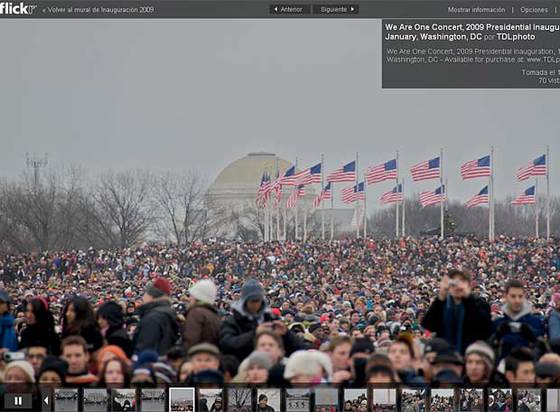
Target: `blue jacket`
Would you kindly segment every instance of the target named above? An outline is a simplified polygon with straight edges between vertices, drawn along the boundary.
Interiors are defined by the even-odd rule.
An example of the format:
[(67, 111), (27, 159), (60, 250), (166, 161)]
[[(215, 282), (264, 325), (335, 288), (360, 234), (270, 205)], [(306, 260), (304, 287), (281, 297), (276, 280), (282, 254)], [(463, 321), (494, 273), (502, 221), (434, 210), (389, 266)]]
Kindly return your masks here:
[(18, 347), (16, 333), (14, 327), (14, 321), (15, 319), (13, 315), (9, 313), (5, 313), (4, 315), (0, 317), (0, 348), (8, 349), (10, 351), (17, 351)]
[[(504, 324), (508, 324), (512, 322), (516, 322), (527, 325), (531, 330), (534, 336), (537, 338), (543, 337), (545, 333), (545, 326), (543, 317), (532, 314), (532, 307), (530, 303), (526, 302), (519, 313), (513, 314), (505, 304), (502, 308), (504, 315), (498, 318), (494, 321), (494, 332), (499, 331), (500, 326)], [(506, 357), (514, 348), (519, 346), (524, 347), (529, 346), (530, 342), (521, 335), (521, 333), (511, 332), (502, 336), (501, 341), (502, 345), (501, 358)]]
[(555, 309), (550, 313), (548, 321), (548, 330), (549, 340), (552, 340), (556, 338), (560, 338), (560, 313), (559, 311)]

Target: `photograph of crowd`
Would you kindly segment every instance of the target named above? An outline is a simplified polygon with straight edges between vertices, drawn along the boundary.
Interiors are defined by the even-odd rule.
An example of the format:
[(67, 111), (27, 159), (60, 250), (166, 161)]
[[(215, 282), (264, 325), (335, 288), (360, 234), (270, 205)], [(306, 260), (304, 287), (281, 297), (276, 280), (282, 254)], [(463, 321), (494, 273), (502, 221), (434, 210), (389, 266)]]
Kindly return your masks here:
[(311, 394), (309, 389), (299, 388), (287, 388), (286, 391), (286, 412), (310, 412), (310, 398)]
[(339, 392), (337, 388), (322, 387), (318, 387), (314, 389), (314, 398), (315, 412), (339, 412)]
[(343, 393), (344, 401), (343, 408), (343, 412), (367, 412), (368, 404), (368, 400), (367, 389), (344, 389)]
[(483, 412), (484, 408), (484, 394), (482, 389), (474, 388), (460, 388), (459, 412)]
[(222, 412), (223, 408), (223, 389), (205, 388), (199, 388), (198, 391), (198, 412)]
[(430, 412), (455, 412), (455, 397), (453, 389), (432, 389), (430, 393)]
[(165, 389), (161, 388), (142, 388), (140, 393), (141, 399), (141, 412), (164, 412), (166, 409), (166, 394)]
[(536, 388), (524, 389), (519, 388), (516, 393), (517, 395), (517, 412), (541, 412), (541, 390)]
[(383, 388), (385, 389), (373, 389), (372, 394), (372, 412), (397, 412), (397, 389)]
[(488, 391), (488, 412), (513, 412), (513, 400), (512, 389), (507, 388), (490, 388)]
[(194, 412), (194, 402), (195, 394), (193, 388), (178, 388), (174, 387), (169, 389), (169, 412)]
[(112, 392), (111, 408), (111, 412), (137, 412), (138, 408), (137, 409), (136, 389), (113, 389)]
[(401, 389), (401, 408), (402, 412), (426, 412), (427, 393), (427, 389)]
[(85, 388), (83, 392), (83, 412), (107, 412), (109, 407), (108, 403), (109, 397), (107, 389), (95, 389)]
[(281, 412), (281, 389), (268, 389), (258, 388), (257, 391), (257, 399), (256, 412)]

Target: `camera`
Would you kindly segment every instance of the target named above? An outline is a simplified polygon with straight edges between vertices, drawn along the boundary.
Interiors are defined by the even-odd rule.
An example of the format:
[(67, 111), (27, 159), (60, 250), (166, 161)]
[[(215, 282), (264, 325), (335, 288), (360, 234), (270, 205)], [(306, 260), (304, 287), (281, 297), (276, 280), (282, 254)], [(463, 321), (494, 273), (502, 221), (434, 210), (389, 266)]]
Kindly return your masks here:
[(14, 361), (26, 360), (25, 359), (25, 353), (21, 352), (5, 352), (3, 355), (3, 360), (7, 363)]

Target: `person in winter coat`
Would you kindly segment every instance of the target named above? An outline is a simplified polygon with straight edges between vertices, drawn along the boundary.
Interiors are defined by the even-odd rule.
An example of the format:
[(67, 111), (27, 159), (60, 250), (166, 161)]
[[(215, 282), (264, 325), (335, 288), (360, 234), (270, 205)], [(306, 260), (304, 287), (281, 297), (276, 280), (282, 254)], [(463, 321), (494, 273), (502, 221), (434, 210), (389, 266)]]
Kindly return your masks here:
[(19, 348), (22, 349), (34, 346), (39, 346), (46, 347), (48, 353), (58, 356), (60, 353), (60, 340), (55, 331), (55, 327), (54, 318), (49, 309), (48, 303), (46, 299), (42, 297), (35, 297), (27, 303), (25, 314), (27, 326), (23, 330), (20, 335), (20, 339)]
[(526, 292), (523, 283), (516, 279), (510, 279), (505, 286), (505, 303), (502, 308), (503, 315), (494, 321), (494, 328), (495, 334), (500, 346), (499, 357), (501, 359), (509, 355), (512, 350), (517, 347), (527, 347), (535, 343), (537, 339), (544, 336), (545, 330), (544, 319), (532, 313), (532, 305), (526, 300)]
[(553, 340), (559, 338), (560, 338), (560, 293), (555, 293), (552, 297), (552, 305), (553, 309), (550, 313), (548, 321), (548, 334), (549, 340)]
[(86, 340), (88, 351), (90, 354), (98, 350), (103, 344), (103, 339), (95, 319), (95, 315), (92, 307), (90, 303), (85, 297), (79, 296), (73, 296), (66, 304), (63, 310), (62, 329), (62, 339), (71, 336), (81, 336)]
[(485, 340), (490, 337), (492, 330), (490, 308), (486, 301), (472, 295), (470, 286), (471, 276), (467, 271), (457, 270), (451, 270), (442, 280), (438, 296), (431, 305), (422, 321), (422, 326), (439, 337), (444, 339), (462, 355), (468, 346), (478, 340)]
[(183, 336), (183, 342), (188, 349), (200, 343), (209, 343), (218, 346), (219, 340), (219, 336), (220, 318), (214, 305), (217, 294), (217, 289), (212, 281), (204, 279), (199, 281), (189, 290), (190, 296), (190, 304), (185, 316), (185, 320)]
[(226, 318), (221, 324), (219, 338), (219, 345), (223, 353), (234, 355), (241, 361), (248, 356), (254, 349), (255, 336), (260, 332), (266, 330), (272, 330), (281, 336), (287, 355), (303, 347), (302, 343), (298, 337), (288, 330), (285, 324), (273, 316), (266, 302), (264, 290), (258, 281), (250, 278), (241, 289), (241, 298), (232, 305), (232, 315)]
[(17, 339), (14, 327), (14, 316), (10, 312), (10, 298), (8, 294), (4, 289), (0, 289), (0, 352), (9, 351), (17, 351)]
[(175, 313), (171, 306), (169, 297), (171, 293), (170, 283), (165, 278), (158, 278), (147, 286), (143, 299), (143, 303), (138, 310), (140, 320), (134, 333), (133, 342), (134, 353), (139, 353), (146, 350), (155, 350), (162, 356), (175, 344), (179, 337), (178, 330), (178, 325)]
[(113, 301), (109, 301), (102, 304), (97, 311), (97, 321), (106, 344), (119, 346), (130, 359), (133, 353), (132, 343), (124, 327), (124, 314), (121, 306), (117, 303)]

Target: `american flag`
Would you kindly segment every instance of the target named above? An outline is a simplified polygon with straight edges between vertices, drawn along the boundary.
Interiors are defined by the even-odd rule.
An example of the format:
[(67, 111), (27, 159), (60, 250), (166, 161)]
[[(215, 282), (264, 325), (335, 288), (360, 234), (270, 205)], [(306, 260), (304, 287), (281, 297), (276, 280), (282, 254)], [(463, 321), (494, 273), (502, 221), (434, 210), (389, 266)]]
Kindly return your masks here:
[(520, 205), (535, 204), (536, 202), (536, 187), (533, 185), (526, 190), (520, 195), (511, 202), (512, 205)]
[(298, 183), (305, 185), (315, 183), (321, 183), (322, 177), (321, 171), (322, 165), (319, 163), (299, 173), (304, 175), (299, 179)]
[(327, 177), (327, 182), (356, 182), (356, 162), (352, 161), (330, 173)]
[(259, 187), (257, 193), (256, 201), (257, 205), (264, 207), (267, 204), (271, 187), (270, 178), (269, 174), (267, 172), (263, 172), (263, 174), (261, 178), (261, 182)]
[(282, 185), (280, 182), (281, 180), (279, 176), (279, 172), (277, 172), (276, 178), (271, 184), (271, 189), (270, 189), (274, 196), (275, 200), (275, 207), (279, 207), (282, 195)]
[(461, 166), (461, 175), (464, 180), (469, 179), (483, 177), (491, 177), (490, 156), (491, 155), (487, 155), (478, 159), (472, 160), (467, 162)]
[(420, 193), (420, 202), (423, 208), (432, 205), (438, 204), (444, 202), (446, 199), (446, 195), (445, 184), (432, 191), (428, 191)]
[(384, 204), (398, 203), (403, 201), (404, 200), (404, 196), (402, 184), (398, 184), (391, 190), (383, 194), (380, 199), (381, 203)]
[(294, 186), (296, 185), (295, 174), (295, 165), (287, 169), (283, 176), (280, 179), (279, 183), (282, 185), (290, 186)]
[(481, 189), (479, 193), (467, 201), (466, 206), (467, 208), (471, 208), (477, 206), (481, 204), (488, 204), (489, 202), (489, 194), (488, 185)]
[(397, 178), (397, 163), (396, 159), (394, 159), (379, 165), (368, 168), (366, 174), (366, 178), (368, 185), (381, 182), (386, 180), (395, 179)]
[(547, 172), (547, 168), (546, 155), (544, 154), (531, 162), (526, 166), (519, 169), (517, 173), (517, 181), (523, 181), (531, 177), (542, 176), (546, 176)]
[(313, 208), (319, 208), (323, 200), (328, 200), (332, 199), (331, 183), (328, 183), (321, 191), (321, 193), (314, 198), (312, 205)]
[(305, 192), (304, 189), (304, 185), (300, 185), (296, 187), (296, 188), (288, 198), (286, 204), (286, 208), (290, 209), (295, 207), (299, 198), (303, 196), (304, 196)]
[(342, 203), (352, 203), (359, 200), (365, 200), (364, 182), (361, 182), (356, 185), (346, 188), (342, 190)]
[(421, 162), (411, 167), (412, 177), (414, 181), (419, 181), (433, 179), (440, 177), (440, 158), (436, 156), (436, 158), (426, 161)]

